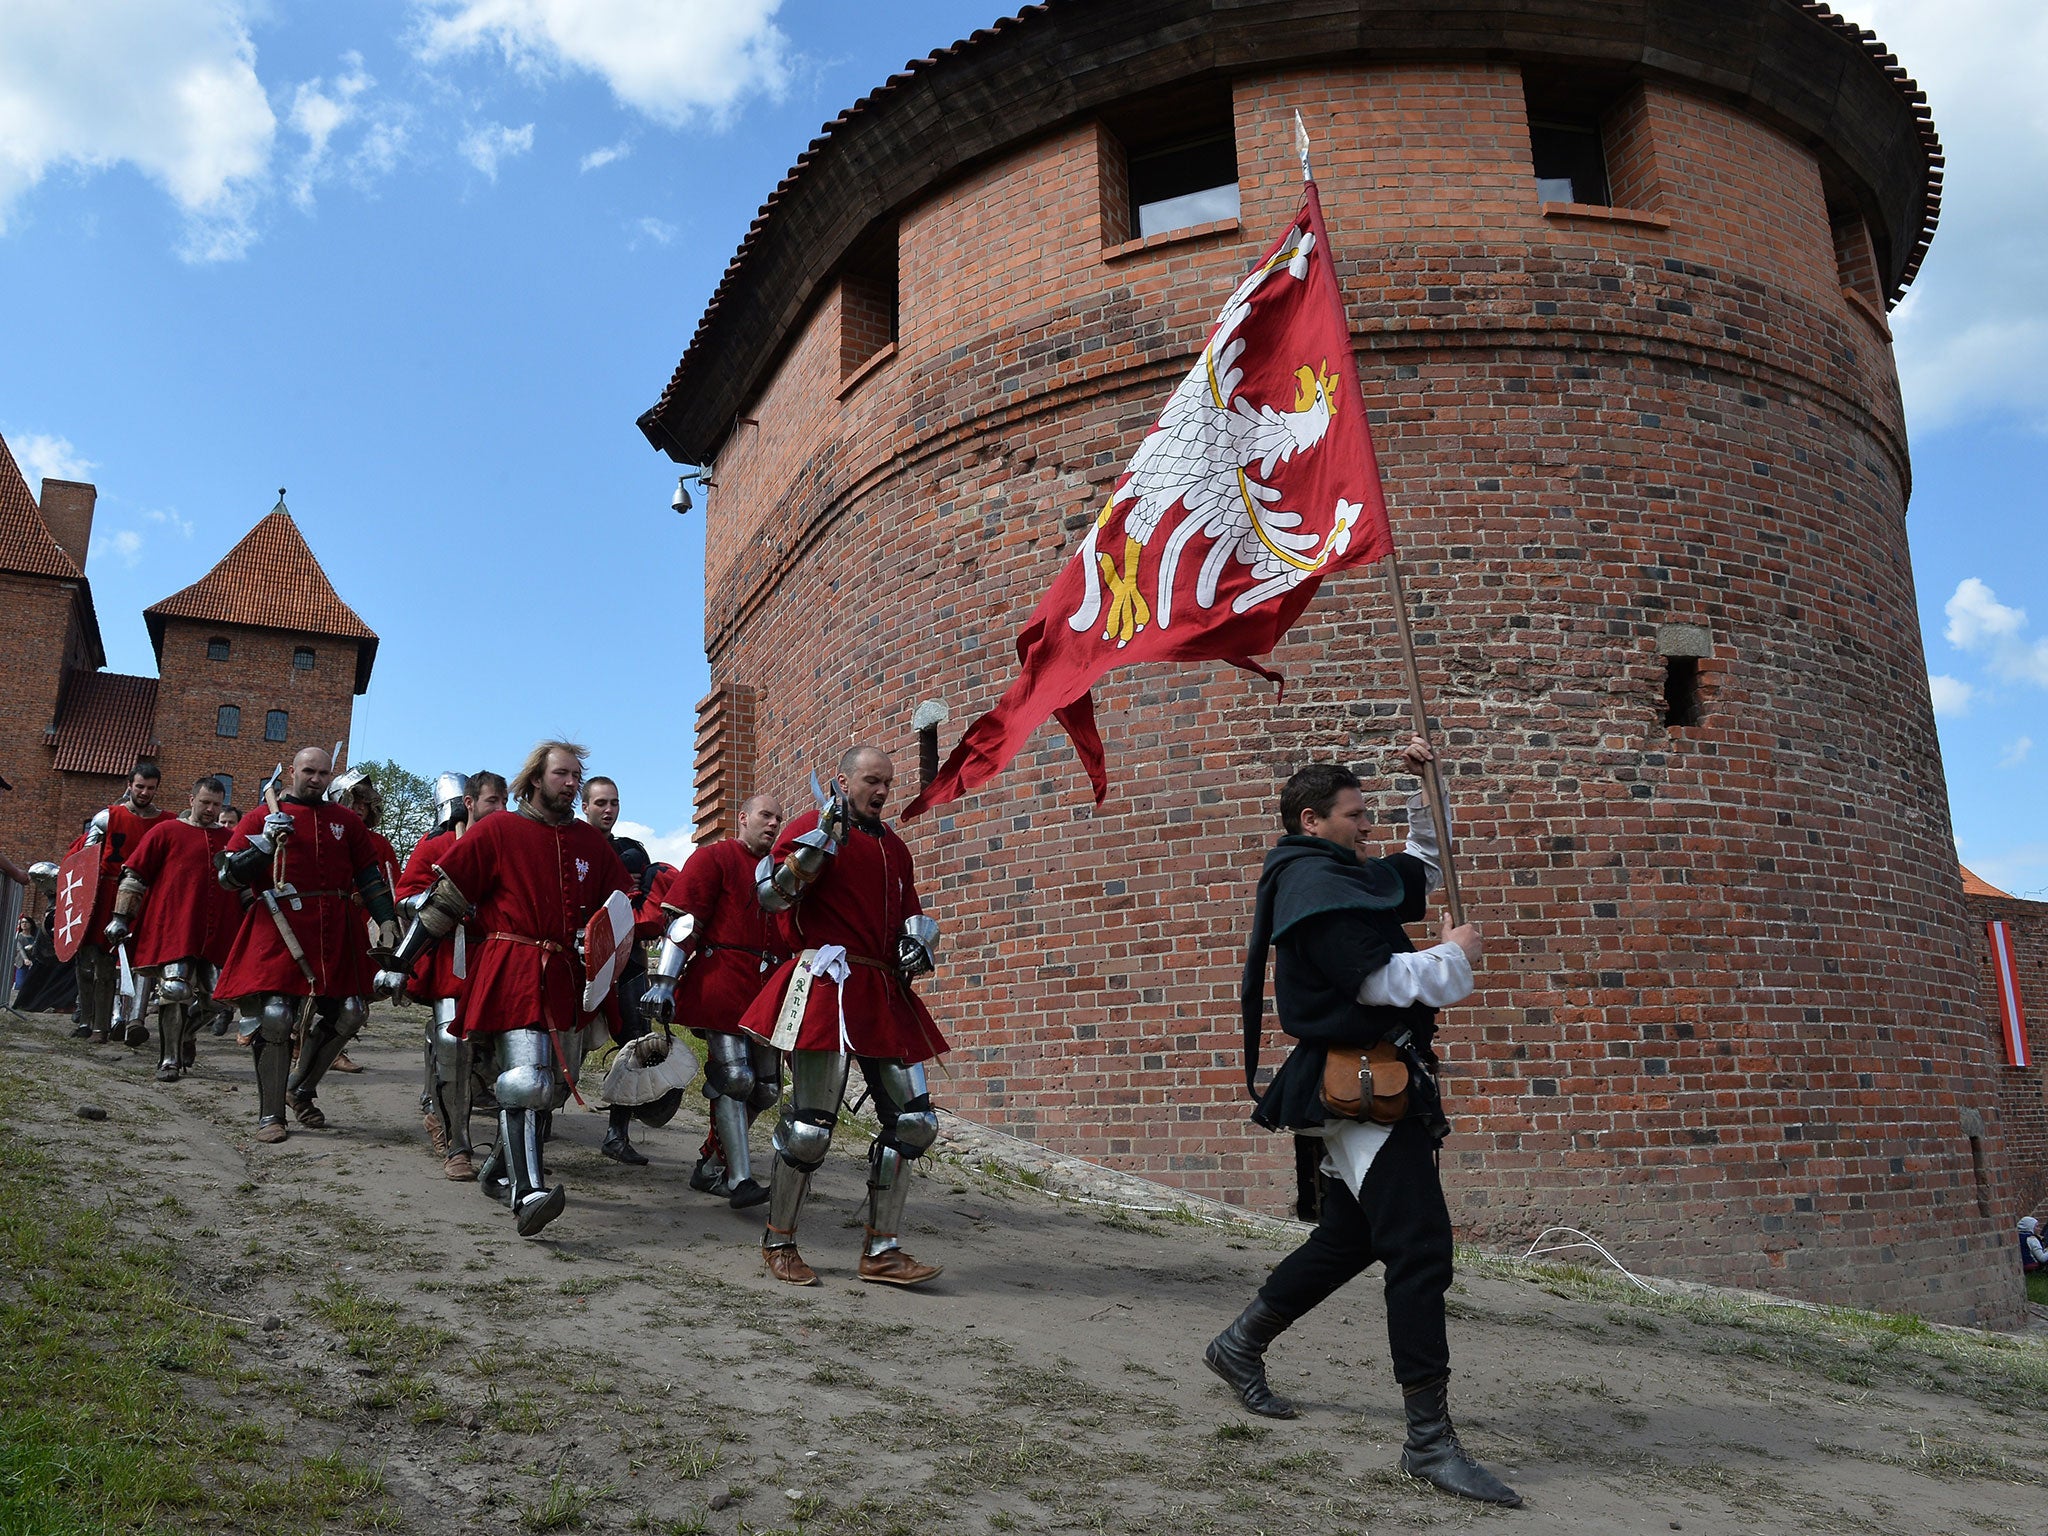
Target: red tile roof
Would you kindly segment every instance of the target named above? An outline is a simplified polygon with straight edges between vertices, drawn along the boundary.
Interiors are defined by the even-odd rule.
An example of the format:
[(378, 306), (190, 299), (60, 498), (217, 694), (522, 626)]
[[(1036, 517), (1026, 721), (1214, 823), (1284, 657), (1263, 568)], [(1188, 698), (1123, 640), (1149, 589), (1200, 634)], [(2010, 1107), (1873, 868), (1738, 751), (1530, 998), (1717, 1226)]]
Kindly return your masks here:
[(165, 620), (176, 619), (249, 626), (303, 634), (341, 637), (358, 641), (356, 693), (365, 693), (379, 638), (338, 595), (281, 500), (204, 578), (144, 610), (144, 618), (161, 666)]
[(158, 751), (154, 715), (158, 691), (158, 679), (113, 673), (80, 671), (73, 676), (57, 721), (45, 738), (56, 746), (54, 767), (61, 772), (127, 776), (138, 758)]
[(54, 539), (4, 438), (0, 438), (0, 571), (74, 579), (82, 577), (79, 567)]
[(2010, 894), (1991, 885), (1966, 867), (1961, 868), (1965, 895), (2010, 898)]

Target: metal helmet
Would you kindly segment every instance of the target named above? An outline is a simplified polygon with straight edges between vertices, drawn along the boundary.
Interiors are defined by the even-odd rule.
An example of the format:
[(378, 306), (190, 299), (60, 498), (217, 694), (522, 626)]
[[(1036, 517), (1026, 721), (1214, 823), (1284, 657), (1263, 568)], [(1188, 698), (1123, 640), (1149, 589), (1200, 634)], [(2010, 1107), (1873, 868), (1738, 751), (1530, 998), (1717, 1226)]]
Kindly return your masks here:
[(374, 827), (380, 818), (383, 805), (383, 795), (364, 768), (352, 767), (331, 781), (325, 797), (330, 803), (347, 805), (356, 810), (367, 825)]
[(465, 801), (470, 789), (468, 777), (458, 772), (443, 772), (437, 776), (435, 783), (435, 819), (437, 825), (445, 825), (465, 815)]
[(30, 865), (28, 872), (31, 880), (36, 889), (47, 895), (54, 894), (60, 870), (59, 864), (47, 860)]
[(368, 778), (367, 770), (359, 767), (352, 767), (331, 779), (324, 797), (332, 804), (346, 804), (354, 788)]

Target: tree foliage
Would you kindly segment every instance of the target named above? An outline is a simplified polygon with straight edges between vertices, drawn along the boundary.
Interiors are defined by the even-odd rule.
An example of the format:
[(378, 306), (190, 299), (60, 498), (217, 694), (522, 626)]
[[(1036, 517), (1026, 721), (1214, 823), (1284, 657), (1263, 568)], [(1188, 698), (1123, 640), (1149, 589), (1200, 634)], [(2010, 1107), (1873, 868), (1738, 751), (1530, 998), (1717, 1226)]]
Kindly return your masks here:
[(432, 781), (408, 770), (394, 761), (368, 759), (350, 764), (364, 770), (383, 796), (384, 808), (378, 829), (392, 844), (402, 867), (417, 842), (434, 827), (435, 800)]

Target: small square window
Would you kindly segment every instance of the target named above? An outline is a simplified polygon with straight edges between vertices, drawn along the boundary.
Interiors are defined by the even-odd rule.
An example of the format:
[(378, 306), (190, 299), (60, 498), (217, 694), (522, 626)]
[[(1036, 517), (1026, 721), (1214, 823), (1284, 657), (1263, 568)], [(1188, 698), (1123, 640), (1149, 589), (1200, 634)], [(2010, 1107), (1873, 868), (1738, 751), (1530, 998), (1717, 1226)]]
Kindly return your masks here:
[(238, 738), (240, 710), (235, 706), (220, 706), (217, 713), (216, 730), (217, 736), (227, 738)]
[(211, 775), (223, 785), (224, 805), (233, 806), (234, 781), (232, 775), (224, 772), (217, 772)]
[(215, 637), (208, 640), (206, 650), (207, 659), (211, 661), (227, 661), (230, 655), (230, 642), (225, 638)]
[(294, 670), (303, 671), (310, 671), (314, 669), (315, 663), (315, 653), (311, 647), (298, 647), (293, 651), (292, 664)]
[(264, 739), (268, 742), (285, 742), (288, 736), (288, 713), (282, 710), (271, 710), (266, 713)]
[(1601, 135), (1598, 122), (1530, 121), (1532, 155), (1540, 200), (1603, 206), (1611, 204)]
[(1128, 166), (1132, 221), (1139, 238), (1240, 216), (1240, 200), (1234, 133), (1226, 133), (1130, 156)]

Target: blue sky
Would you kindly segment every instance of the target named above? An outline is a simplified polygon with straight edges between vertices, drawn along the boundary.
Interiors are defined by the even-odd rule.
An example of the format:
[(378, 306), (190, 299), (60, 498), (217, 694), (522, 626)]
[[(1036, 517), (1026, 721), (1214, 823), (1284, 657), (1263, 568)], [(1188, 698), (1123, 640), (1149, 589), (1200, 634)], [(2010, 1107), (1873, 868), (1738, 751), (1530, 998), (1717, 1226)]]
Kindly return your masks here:
[[(434, 770), (515, 762), (537, 734), (568, 731), (622, 784), (628, 817), (678, 853), (688, 824), (693, 705), (708, 684), (701, 648), (701, 519), (668, 512), (675, 474), (632, 425), (660, 389), (757, 206), (822, 123), (903, 64), (990, 22), (996, 8), (936, 0), (880, 6), (740, 0), (388, 0), (350, 5), (223, 0), (7, 0), (0, 31), (0, 427), (28, 474), (92, 479), (101, 489), (90, 573), (114, 669), (154, 670), (139, 610), (197, 577), (273, 504), (279, 486), (338, 588), (384, 639), (372, 692), (357, 704), (355, 751)], [(1841, 9), (1878, 30), (1929, 91), (1950, 156), (1942, 234), (1895, 327), (1912, 420), (1916, 483), (1909, 525), (1961, 853), (2006, 888), (2048, 896), (2048, 580), (2038, 468), (2048, 420), (2048, 91), (2048, 20), (2017, 0), (1860, 0)]]

